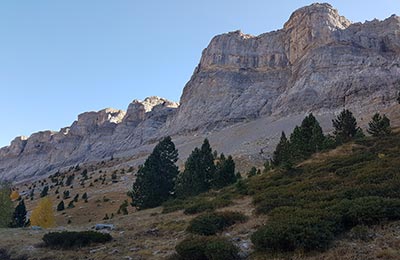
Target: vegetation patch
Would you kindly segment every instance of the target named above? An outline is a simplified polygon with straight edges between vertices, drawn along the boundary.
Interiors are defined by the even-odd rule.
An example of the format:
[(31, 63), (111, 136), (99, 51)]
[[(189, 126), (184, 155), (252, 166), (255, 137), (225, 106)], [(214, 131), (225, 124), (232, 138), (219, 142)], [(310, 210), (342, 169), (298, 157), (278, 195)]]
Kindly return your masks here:
[(208, 237), (196, 236), (194, 237), (190, 237), (184, 240), (177, 245), (175, 249), (178, 255), (178, 259), (186, 260), (233, 260), (238, 259), (238, 248), (229, 241), (223, 238), (217, 237)]
[(206, 213), (198, 216), (191, 221), (186, 231), (196, 234), (210, 236), (208, 235), (213, 235), (220, 231), (224, 230), (224, 229), (237, 223), (247, 221), (248, 217), (238, 212), (227, 211), (223, 212), (218, 212)]
[(307, 162), (296, 168), (288, 169), (277, 169), (267, 174), (256, 176), (245, 181), (242, 185), (248, 187), (248, 194), (252, 194), (257, 213), (269, 215), (268, 222), (252, 235), (252, 240), (258, 250), (277, 252), (300, 250), (305, 251), (326, 249), (335, 237), (357, 226), (367, 226), (400, 219), (400, 162), (399, 158), (400, 150), (400, 135), (396, 134), (383, 137), (359, 139), (353, 149), (350, 154), (333, 156), (326, 159), (322, 162)]
[(65, 231), (63, 232), (51, 232), (44, 235), (43, 240), (46, 246), (55, 249), (67, 249), (78, 248), (88, 246), (94, 243), (104, 243), (108, 242), (112, 240), (111, 234), (105, 234), (97, 232), (91, 231), (73, 232), (69, 232)]

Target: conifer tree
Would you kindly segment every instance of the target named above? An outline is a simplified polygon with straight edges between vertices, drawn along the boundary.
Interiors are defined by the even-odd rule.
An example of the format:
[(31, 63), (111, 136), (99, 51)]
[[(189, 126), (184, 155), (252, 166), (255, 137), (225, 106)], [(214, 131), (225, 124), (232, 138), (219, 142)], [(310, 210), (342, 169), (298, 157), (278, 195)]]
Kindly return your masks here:
[(178, 168), (175, 163), (178, 159), (178, 152), (176, 149), (174, 144), (169, 136), (166, 137), (158, 143), (143, 165), (139, 167), (136, 180), (130, 193), (129, 193), (132, 198), (132, 205), (140, 209), (150, 208), (159, 206), (163, 202), (172, 197), (175, 191), (175, 181), (178, 174)]
[(59, 204), (57, 206), (57, 211), (63, 211), (65, 209), (65, 205), (63, 200), (61, 200)]
[(381, 116), (379, 113), (376, 113), (372, 118), (372, 119), (369, 123), (369, 127), (367, 131), (370, 134), (375, 137), (379, 137), (386, 136), (391, 134), (390, 120), (386, 117), (386, 115)]
[(47, 197), (43, 197), (39, 202), (36, 208), (32, 212), (30, 221), (32, 226), (39, 226), (43, 228), (47, 228), (52, 227), (55, 225), (55, 219), (53, 211), (52, 204), (51, 200)]
[(247, 174), (247, 177), (252, 177), (257, 175), (257, 168), (253, 166)]
[(357, 122), (351, 111), (345, 109), (338, 115), (336, 119), (332, 120), (333, 126), (335, 129), (334, 133), (335, 137), (337, 143), (345, 143), (350, 141), (356, 137), (356, 135), (362, 130), (358, 127), (357, 126)]
[(24, 200), (21, 200), (15, 209), (13, 216), (13, 226), (16, 227), (23, 227), (25, 226), (27, 222), (26, 218), (27, 212), (25, 205)]
[(13, 215), (13, 204), (10, 197), (11, 193), (11, 188), (9, 183), (1, 182), (0, 183), (0, 228), (4, 228), (8, 226), (11, 223)]
[(205, 139), (200, 149), (196, 147), (192, 152), (188, 158), (185, 164), (185, 169), (183, 173), (178, 176), (177, 184), (176, 189), (178, 197), (184, 197), (193, 196), (198, 194), (209, 190), (211, 186), (212, 179), (215, 173), (214, 156), (211, 149), (208, 139)]
[(291, 168), (292, 164), (292, 160), (291, 149), (289, 141), (288, 141), (284, 132), (282, 132), (280, 140), (273, 154), (273, 158), (272, 161), (274, 165), (278, 166), (282, 166), (286, 168)]
[(235, 169), (235, 164), (233, 160), (232, 156), (228, 156), (228, 158), (225, 158), (224, 154), (221, 154), (216, 164), (216, 170), (214, 176), (212, 180), (212, 187), (216, 189), (219, 189), (235, 182), (236, 182)]
[(44, 197), (48, 195), (49, 186), (48, 188), (47, 184), (43, 189), (40, 194), (40, 197)]

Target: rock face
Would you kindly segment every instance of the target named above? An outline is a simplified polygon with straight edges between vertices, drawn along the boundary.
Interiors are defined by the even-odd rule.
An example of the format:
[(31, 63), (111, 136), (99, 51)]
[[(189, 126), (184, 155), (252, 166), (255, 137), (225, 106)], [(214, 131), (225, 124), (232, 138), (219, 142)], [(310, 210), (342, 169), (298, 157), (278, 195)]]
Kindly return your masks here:
[(397, 85), (400, 79), (399, 61), (400, 55), (399, 47), (400, 41), (400, 17), (393, 16), (383, 21), (374, 21), (361, 24), (352, 24), (328, 4), (314, 4), (295, 11), (281, 30), (256, 36), (247, 35), (237, 31), (214, 37), (209, 45), (203, 52), (201, 60), (192, 77), (185, 87), (181, 99), (181, 107), (170, 124), (176, 126), (173, 130), (180, 131), (205, 127), (213, 128), (216, 126), (262, 116), (282, 116), (310, 111), (317, 113), (346, 107), (362, 112), (375, 110), (393, 104)]
[[(400, 17), (394, 15), (383, 21), (374, 20), (369, 22), (352, 24), (328, 4), (312, 4), (294, 12), (281, 30), (254, 36), (237, 31), (214, 37), (203, 53), (199, 64), (185, 87), (179, 104), (157, 97), (151, 97), (142, 101), (134, 100), (125, 111), (109, 109), (81, 114), (72, 125), (57, 132), (46, 131), (33, 134), (28, 138), (20, 137), (12, 141), (10, 146), (0, 149), (0, 178), (19, 179), (52, 172), (58, 168), (86, 161), (99, 160), (115, 155), (130, 156), (143, 152), (142, 147), (153, 143), (166, 134), (172, 135), (181, 145), (192, 144), (195, 136), (207, 133), (218, 137), (222, 151), (226, 148), (221, 139), (235, 136), (236, 146), (227, 151), (238, 156), (251, 155), (238, 140), (244, 135), (233, 131), (242, 127), (227, 129), (247, 122), (262, 119), (271, 124), (273, 131), (280, 132), (277, 126), (292, 126), (294, 122), (283, 122), (284, 117), (290, 120), (311, 112), (323, 117), (348, 107), (359, 117), (394, 106), (396, 94), (400, 89)], [(265, 139), (266, 135), (259, 134), (259, 139)], [(255, 136), (259, 133), (253, 129)]]

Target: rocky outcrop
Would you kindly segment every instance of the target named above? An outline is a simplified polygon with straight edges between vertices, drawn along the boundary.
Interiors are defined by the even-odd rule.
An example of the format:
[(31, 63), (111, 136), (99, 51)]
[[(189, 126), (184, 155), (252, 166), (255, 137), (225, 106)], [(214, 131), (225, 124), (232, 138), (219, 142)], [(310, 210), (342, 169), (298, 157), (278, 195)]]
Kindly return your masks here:
[(295, 11), (281, 30), (256, 36), (247, 35), (238, 31), (216, 36), (204, 51), (200, 62), (191, 79), (184, 88), (179, 111), (171, 122), (176, 132), (185, 131), (189, 129), (212, 128), (232, 122), (247, 120), (261, 116), (273, 116), (278, 117), (311, 111), (318, 113), (322, 113), (348, 107), (360, 113), (380, 109), (394, 104), (397, 84), (400, 80), (399, 60), (400, 54), (399, 48), (400, 24), (398, 16), (393, 16), (383, 21), (375, 20), (371, 22), (352, 24), (328, 4), (314, 4)]
[[(207, 134), (214, 140), (218, 150), (235, 154), (239, 157), (253, 158), (260, 147), (271, 146), (281, 130), (291, 127), (307, 113), (312, 112), (329, 122), (329, 116), (344, 108), (350, 108), (359, 118), (391, 107), (396, 103), (395, 97), (400, 88), (400, 17), (394, 15), (383, 21), (376, 20), (364, 23), (351, 23), (328, 4), (312, 4), (294, 12), (281, 30), (254, 36), (235, 31), (214, 37), (203, 53), (199, 64), (185, 87), (179, 104), (157, 97), (151, 97), (142, 101), (134, 100), (125, 111), (109, 109), (81, 114), (72, 125), (57, 132), (44, 131), (34, 134), (28, 138), (16, 138), (9, 147), (0, 149), (0, 176), (19, 179), (26, 176), (49, 173), (59, 167), (116, 156), (129, 156), (149, 152), (142, 147), (148, 147), (162, 136), (173, 135), (181, 149), (183, 158), (192, 148), (198, 135)], [(257, 122), (263, 122), (271, 133), (266, 133), (258, 129)], [(251, 136), (242, 132), (250, 126), (254, 128)], [(232, 141), (235, 145), (228, 148), (224, 139)]]

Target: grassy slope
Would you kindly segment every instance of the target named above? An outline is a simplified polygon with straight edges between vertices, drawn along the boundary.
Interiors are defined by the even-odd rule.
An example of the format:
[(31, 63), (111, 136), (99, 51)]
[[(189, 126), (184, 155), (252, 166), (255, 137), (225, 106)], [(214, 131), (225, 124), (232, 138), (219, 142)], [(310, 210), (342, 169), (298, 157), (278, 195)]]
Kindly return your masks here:
[[(400, 198), (400, 134), (381, 140), (370, 139), (354, 144), (349, 144), (329, 152), (317, 155), (300, 165), (294, 172), (273, 172), (252, 178), (247, 181), (249, 195), (240, 195), (233, 186), (218, 192), (211, 192), (186, 203), (177, 203), (179, 208), (187, 208), (199, 201), (209, 201), (217, 197), (234, 201), (229, 205), (222, 203), (223, 207), (216, 210), (231, 210), (240, 211), (251, 218), (248, 222), (236, 225), (223, 232), (221, 235), (233, 238), (237, 241), (249, 241), (250, 235), (261, 226), (268, 223), (269, 213), (273, 208), (288, 205), (315, 208), (332, 201), (373, 195), (385, 197)], [(54, 251), (38, 247), (45, 230), (35, 231), (24, 229), (6, 229), (0, 231), (0, 245), (10, 250), (15, 254), (27, 254), (32, 259), (84, 259), (122, 259), (126, 256), (137, 257), (144, 259), (162, 259), (173, 252), (175, 245), (186, 236), (185, 229), (188, 223), (195, 215), (185, 215), (182, 210), (164, 214), (160, 208), (135, 212), (130, 207), (128, 216), (117, 216), (108, 222), (116, 224), (118, 229), (112, 232), (115, 241), (105, 245), (99, 245), (74, 251)], [(255, 253), (250, 257), (254, 259), (350, 259), (395, 259), (400, 254), (399, 250), (400, 222), (381, 223), (381, 225), (368, 227), (363, 232), (368, 234), (368, 240), (359, 240), (360, 236), (355, 230), (341, 233), (325, 252), (297, 253), (285, 254)], [(78, 202), (75, 209), (68, 209), (64, 215), (57, 213), (57, 224), (71, 230), (86, 230), (95, 223), (101, 222), (105, 213), (116, 212), (120, 203), (126, 198), (126, 184), (120, 183), (109, 185), (81, 188), (76, 187), (75, 193), (82, 193), (87, 190), (89, 195), (89, 203)], [(112, 198), (108, 203), (98, 202), (104, 196)], [(67, 216), (71, 216), (73, 224), (66, 226)], [(32, 208), (36, 203), (36, 199), (28, 204), (28, 208)], [(96, 177), (101, 166), (98, 166), (92, 177)], [(110, 176), (114, 169), (106, 171)], [(93, 221), (88, 223), (89, 213)], [(270, 201), (279, 197), (280, 201)], [(51, 197), (55, 200), (52, 190)]]

